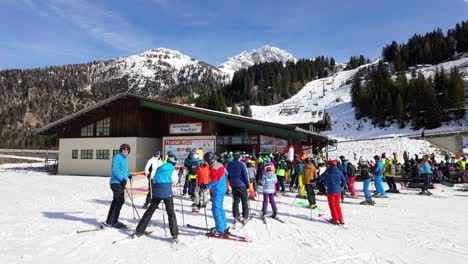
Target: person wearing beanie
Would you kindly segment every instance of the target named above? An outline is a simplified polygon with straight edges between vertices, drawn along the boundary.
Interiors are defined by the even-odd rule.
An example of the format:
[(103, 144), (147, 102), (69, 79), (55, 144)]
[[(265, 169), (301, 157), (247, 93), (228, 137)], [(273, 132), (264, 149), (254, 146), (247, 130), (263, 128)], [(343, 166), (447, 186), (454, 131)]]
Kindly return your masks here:
[(317, 178), (311, 181), (311, 183), (315, 183), (325, 181), (327, 186), (327, 198), (332, 217), (330, 223), (343, 225), (344, 223), (342, 212), (340, 204), (341, 196), (341, 191), (346, 185), (346, 180), (342, 172), (337, 166), (337, 162), (338, 161), (334, 160), (329, 161), (329, 166), (325, 172)]
[(155, 152), (154, 150), (153, 156), (148, 160), (144, 170), (148, 180), (148, 191), (145, 202), (143, 206), (144, 210), (148, 208), (151, 201), (151, 197), (152, 193), (151, 194), (152, 188), (151, 179), (153, 178), (158, 167), (162, 165), (163, 164), (161, 156), (161, 152), (160, 150), (156, 150)]

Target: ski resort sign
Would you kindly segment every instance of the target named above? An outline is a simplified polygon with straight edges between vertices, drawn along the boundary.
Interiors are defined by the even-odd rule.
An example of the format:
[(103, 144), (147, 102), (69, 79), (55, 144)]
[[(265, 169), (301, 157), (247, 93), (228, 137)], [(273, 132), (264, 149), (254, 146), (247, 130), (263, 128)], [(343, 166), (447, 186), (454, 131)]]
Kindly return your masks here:
[(163, 148), (164, 154), (171, 150), (176, 156), (177, 160), (177, 164), (182, 165), (185, 159), (188, 155), (189, 151), (196, 149), (202, 148), (204, 153), (211, 152), (215, 152), (216, 150), (215, 143), (216, 145), (216, 136), (182, 136), (178, 137), (177, 136), (173, 137), (163, 137)]
[(199, 123), (190, 123), (174, 124), (170, 124), (170, 134), (200, 134), (202, 131), (202, 124), (201, 122)]

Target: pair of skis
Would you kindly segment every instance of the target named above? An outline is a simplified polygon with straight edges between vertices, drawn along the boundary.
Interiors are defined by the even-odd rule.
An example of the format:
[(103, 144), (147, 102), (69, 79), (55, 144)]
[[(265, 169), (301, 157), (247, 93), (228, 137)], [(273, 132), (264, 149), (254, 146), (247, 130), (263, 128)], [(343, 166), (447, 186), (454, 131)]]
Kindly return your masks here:
[[(103, 222), (97, 227), (92, 229), (79, 230), (75, 232), (79, 234), (82, 233), (84, 233), (100, 231), (106, 230), (112, 228), (112, 229), (116, 229), (118, 228), (114, 228)], [(119, 229), (124, 230), (130, 230), (134, 227), (132, 225), (126, 224), (123, 228), (119, 228)]]
[[(276, 216), (276, 217), (269, 216), (269, 218), (276, 220), (282, 223), (285, 223), (285, 221)], [(261, 218), (264, 224), (267, 224), (267, 220), (265, 219), (267, 219), (265, 215), (261, 215)]]
[(252, 241), (243, 236), (241, 236), (229, 233), (225, 234), (219, 234), (211, 233), (212, 229), (210, 228), (202, 227), (189, 224), (187, 224), (186, 227), (198, 230), (209, 232), (205, 235), (209, 238), (213, 238), (227, 240), (235, 241), (240, 242), (250, 242)]

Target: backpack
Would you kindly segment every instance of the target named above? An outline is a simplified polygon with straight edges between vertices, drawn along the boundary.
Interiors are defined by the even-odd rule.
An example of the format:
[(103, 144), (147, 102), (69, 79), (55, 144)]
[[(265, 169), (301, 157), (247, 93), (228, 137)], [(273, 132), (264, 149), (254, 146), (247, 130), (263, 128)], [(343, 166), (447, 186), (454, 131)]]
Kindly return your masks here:
[(190, 164), (189, 174), (194, 175), (196, 175), (197, 174), (198, 166), (197, 162), (192, 162), (191, 166)]
[(395, 175), (396, 173), (396, 168), (394, 164), (390, 164), (389, 167), (389, 174), (391, 175)]
[(369, 172), (369, 168), (367, 166), (363, 166), (362, 168), (361, 166), (361, 176), (363, 179), (367, 179), (370, 178)]
[(347, 175), (350, 176), (355, 176), (356, 172), (356, 169), (354, 165), (350, 163), (347, 166)]

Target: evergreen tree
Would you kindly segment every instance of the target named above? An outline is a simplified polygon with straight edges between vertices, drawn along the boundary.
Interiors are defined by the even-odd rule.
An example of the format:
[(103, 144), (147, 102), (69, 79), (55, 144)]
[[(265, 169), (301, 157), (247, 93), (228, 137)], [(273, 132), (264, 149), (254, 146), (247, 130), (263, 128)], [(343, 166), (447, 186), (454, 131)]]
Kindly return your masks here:
[(456, 118), (461, 118), (464, 116), (465, 112), (464, 108), (465, 96), (464, 84), (463, 79), (460, 73), (456, 67), (451, 69), (450, 73), (448, 89), (448, 99), (452, 104), (452, 106), (455, 111)]
[(359, 98), (362, 87), (361, 86), (361, 82), (360, 78), (359, 73), (356, 73), (353, 77), (352, 83), (351, 92), (352, 105), (358, 109), (359, 107)]
[(405, 124), (405, 117), (403, 103), (403, 102), (401, 97), (399, 93), (396, 98), (394, 110), (394, 117), (398, 119), (399, 125), (400, 128), (404, 128)]
[(235, 105), (233, 105), (231, 109), (231, 114), (239, 115), (240, 114), (237, 106)]
[(248, 117), (252, 117), (252, 113), (249, 102), (248, 101), (244, 101), (242, 107), (241, 115)]

